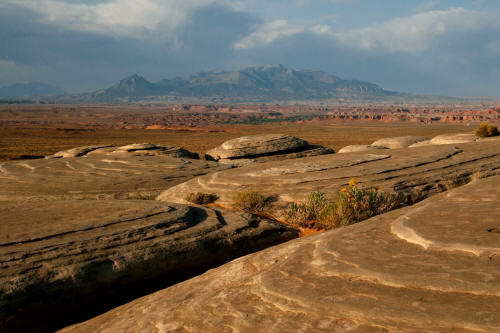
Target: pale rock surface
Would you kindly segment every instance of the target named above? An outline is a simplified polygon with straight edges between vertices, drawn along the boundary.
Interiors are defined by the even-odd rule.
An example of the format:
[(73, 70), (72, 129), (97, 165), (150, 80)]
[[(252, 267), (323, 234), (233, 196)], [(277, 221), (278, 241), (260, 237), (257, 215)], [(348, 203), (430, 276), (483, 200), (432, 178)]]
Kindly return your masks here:
[(385, 192), (402, 192), (409, 202), (414, 202), (463, 183), (474, 173), (495, 174), (500, 173), (500, 146), (494, 141), (485, 141), (462, 144), (430, 146), (411, 149), (397, 149), (324, 155), (280, 162), (270, 162), (234, 169), (225, 170), (198, 177), (164, 191), (157, 199), (165, 201), (182, 202), (188, 192), (204, 192), (219, 195), (218, 203), (225, 205), (233, 205), (236, 193), (247, 190), (255, 190), (267, 195), (277, 195), (274, 216), (281, 217), (281, 210), (291, 202), (303, 201), (309, 193), (319, 190), (326, 193), (327, 197), (336, 197), (340, 189), (346, 186), (352, 177), (358, 179), (362, 187), (374, 186)]
[(431, 139), (429, 143), (434, 145), (449, 144), (455, 144), (460, 143), (473, 142), (477, 140), (478, 139), (476, 135), (474, 134), (462, 133), (458, 133), (456, 134), (447, 134), (439, 135)]
[(30, 199), (56, 200), (69, 199), (142, 199), (153, 198), (167, 188), (197, 176), (211, 172), (226, 169), (231, 166), (218, 164), (214, 162), (170, 157), (166, 155), (148, 155), (126, 153), (122, 154), (104, 155), (99, 154), (81, 157), (0, 162), (0, 200), (19, 201)]
[(471, 142), (487, 142), (498, 141), (500, 140), (500, 136), (484, 138), (477, 137), (475, 134), (465, 133), (459, 133), (457, 134), (449, 134), (439, 135), (435, 137), (428, 141), (419, 142), (414, 144), (410, 146), (410, 148), (419, 147), (429, 145), (452, 144)]
[(73, 148), (68, 150), (60, 151), (52, 155), (46, 156), (45, 159), (58, 158), (79, 157), (87, 154), (95, 150), (112, 147), (112, 145), (99, 145), (97, 146), (86, 146)]
[(60, 158), (77, 157), (99, 155), (107, 155), (129, 153), (148, 155), (163, 155), (173, 157), (182, 157), (186, 158), (199, 159), (198, 155), (180, 147), (172, 146), (160, 146), (149, 143), (135, 143), (133, 144), (116, 147), (112, 145), (90, 146), (80, 147), (74, 148), (56, 153), (53, 155), (46, 156), (47, 159), (56, 158)]
[(416, 136), (402, 136), (398, 137), (386, 138), (380, 139), (372, 143), (371, 146), (379, 146), (388, 148), (393, 149), (406, 148), (413, 144), (420, 142), (424, 142), (430, 140), (430, 139), (426, 137)]
[(320, 146), (312, 146), (303, 140), (293, 136), (282, 134), (266, 134), (262, 135), (246, 136), (226, 141), (220, 146), (206, 152), (206, 159), (213, 160), (223, 163), (232, 164), (236, 166), (240, 166), (258, 162), (263, 162), (273, 160), (281, 160), (286, 159), (320, 155), (333, 153), (334, 150)]
[(340, 153), (345, 153), (354, 152), (367, 151), (381, 149), (387, 149), (386, 147), (370, 145), (350, 145), (342, 148), (337, 152)]
[(453, 144), (469, 142), (473, 142), (477, 140), (477, 138), (475, 134), (460, 133), (456, 134), (447, 134), (439, 135), (431, 139), (431, 144)]
[(25, 332), (50, 331), (80, 320), (87, 319), (89, 314), (97, 314), (123, 302), (186, 278), (245, 254), (297, 237), (297, 232), (279, 223), (236, 212), (150, 201), (104, 200), (69, 200), (61, 202), (57, 201), (0, 202), (1, 229), (0, 242), (0, 332)]
[(65, 328), (63, 332), (335, 332), (500, 332), (500, 226), (497, 221), (500, 214), (500, 175), (472, 183), (423, 201), (413, 206), (397, 210), (354, 225), (295, 240), (236, 260), (201, 275), (122, 306), (83, 323)]

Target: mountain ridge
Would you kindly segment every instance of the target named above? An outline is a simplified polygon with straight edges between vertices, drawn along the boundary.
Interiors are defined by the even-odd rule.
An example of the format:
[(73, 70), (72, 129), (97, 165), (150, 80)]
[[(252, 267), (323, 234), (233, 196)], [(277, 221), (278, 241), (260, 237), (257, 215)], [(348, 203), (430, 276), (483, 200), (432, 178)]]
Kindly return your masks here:
[(3, 98), (33, 97), (40, 97), (62, 95), (66, 94), (66, 92), (58, 87), (49, 84), (38, 82), (30, 82), (28, 83), (19, 83), (0, 87), (0, 97)]
[(132, 75), (122, 79), (110, 88), (100, 90), (79, 96), (89, 99), (100, 101), (116, 100), (121, 98), (136, 99), (157, 97), (215, 99), (213, 98), (226, 99), (250, 100), (254, 101), (306, 99), (323, 99), (341, 97), (365, 97), (385, 95), (392, 93), (373, 83), (357, 80), (346, 80), (323, 71), (310, 69), (304, 70), (297, 70), (281, 65), (266, 65), (255, 67), (248, 67), (238, 71), (224, 70), (216, 70), (201, 72), (184, 77), (178, 77), (152, 82), (137, 74)]

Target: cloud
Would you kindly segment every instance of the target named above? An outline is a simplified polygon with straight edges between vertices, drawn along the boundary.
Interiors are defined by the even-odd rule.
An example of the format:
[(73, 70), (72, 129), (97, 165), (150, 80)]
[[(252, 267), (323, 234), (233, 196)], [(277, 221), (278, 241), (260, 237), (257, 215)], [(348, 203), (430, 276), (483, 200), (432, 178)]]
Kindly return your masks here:
[(412, 11), (413, 13), (417, 13), (426, 12), (431, 10), (439, 4), (439, 0), (429, 0), (427, 1), (421, 2), (420, 4), (415, 7)]
[[(152, 81), (170, 77), (188, 75), (195, 72), (217, 68), (227, 68), (235, 57), (232, 45), (234, 41), (249, 33), (258, 20), (252, 16), (224, 4), (214, 3), (192, 10), (185, 22), (177, 27), (167, 40), (163, 39), (137, 38), (96, 33), (81, 30), (61, 28), (60, 25), (44, 23), (40, 14), (24, 7), (16, 6), (2, 6), (4, 0), (0, 0), (0, 59), (7, 59), (12, 62), (1, 62), (6, 66), (0, 67), (0, 84), (5, 85), (25, 81), (39, 81), (53, 84), (71, 92), (89, 91), (110, 86), (119, 79), (137, 72)], [(174, 38), (179, 40), (178, 47), (173, 47), (171, 42)]]
[(464, 34), (469, 35), (475, 32), (483, 31), (496, 32), (500, 31), (500, 22), (498, 18), (498, 13), (487, 13), (469, 10), (460, 7), (444, 11), (430, 11), (403, 18), (396, 18), (381, 24), (361, 29), (356, 29), (336, 34), (336, 39), (346, 46), (368, 51), (416, 53), (421, 53), (436, 48), (441, 49), (446, 46), (460, 41), (456, 37)]
[(0, 58), (0, 70), (4, 70), (16, 68), (17, 64), (13, 61), (8, 60)]
[(327, 25), (315, 25), (310, 27), (306, 27), (301, 25), (293, 25), (285, 20), (274, 20), (276, 21), (266, 22), (255, 26), (252, 32), (233, 44), (233, 48), (242, 50), (257, 47), (269, 45), (275, 41), (288, 37), (303, 33), (312, 32), (319, 35), (327, 34), (331, 34), (330, 29)]
[(256, 27), (253, 32), (243, 38), (235, 43), (234, 44), (234, 48), (239, 49), (247, 49), (262, 45), (268, 45), (274, 41), (281, 38), (294, 35), (303, 32), (305, 28), (298, 26), (293, 26), (289, 24), (286, 20), (274, 20), (276, 21), (268, 22), (264, 23), (257, 26)]
[(214, 0), (113, 0), (94, 4), (74, 3), (52, 0), (4, 0), (4, 5), (18, 6), (32, 10), (39, 15), (39, 22), (71, 30), (88, 32), (108, 36), (134, 38), (150, 38), (159, 34), (167, 36), (179, 27), (188, 22), (189, 16), (194, 10), (213, 3)]

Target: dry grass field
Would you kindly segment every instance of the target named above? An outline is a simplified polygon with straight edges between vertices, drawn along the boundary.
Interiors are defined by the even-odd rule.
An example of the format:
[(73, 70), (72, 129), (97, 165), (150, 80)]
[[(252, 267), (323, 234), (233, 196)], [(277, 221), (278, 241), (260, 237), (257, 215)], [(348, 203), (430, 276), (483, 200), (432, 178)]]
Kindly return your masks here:
[(313, 144), (323, 145), (337, 150), (347, 145), (354, 144), (368, 144), (380, 138), (407, 135), (433, 136), (446, 133), (470, 132), (474, 129), (463, 124), (431, 124), (399, 123), (372, 123), (350, 122), (336, 124), (317, 122), (305, 122), (303, 123), (268, 123), (260, 125), (215, 125), (205, 128), (199, 128), (195, 131), (177, 130), (116, 129), (97, 126), (83, 126), (79, 128), (65, 128), (56, 123), (51, 125), (5, 126), (0, 126), (0, 160), (17, 159), (24, 155), (35, 156), (42, 156), (51, 154), (61, 150), (87, 145), (108, 144), (122, 145), (137, 142), (148, 142), (160, 145), (172, 145), (179, 146), (198, 153), (203, 156), (204, 152), (230, 139), (242, 136), (266, 133), (285, 133), (302, 138)]

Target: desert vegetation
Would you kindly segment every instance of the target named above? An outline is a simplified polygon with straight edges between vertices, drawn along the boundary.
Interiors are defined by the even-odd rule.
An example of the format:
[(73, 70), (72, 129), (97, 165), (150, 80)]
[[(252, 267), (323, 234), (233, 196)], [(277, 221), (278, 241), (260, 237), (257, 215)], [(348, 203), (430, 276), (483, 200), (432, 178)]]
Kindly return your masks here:
[(386, 212), (401, 206), (402, 201), (399, 195), (383, 193), (374, 188), (359, 188), (357, 179), (351, 179), (347, 187), (341, 189), (336, 200), (332, 202), (327, 199), (324, 193), (317, 191), (308, 195), (307, 199), (299, 203), (293, 202), (288, 208), (285, 215), (288, 222), (299, 227), (321, 229), (330, 229), (355, 223)]
[(234, 197), (234, 206), (242, 211), (250, 213), (257, 214), (265, 213), (270, 207), (275, 198), (274, 196), (269, 196), (262, 194), (257, 191), (251, 190), (236, 193)]
[(186, 195), (185, 200), (192, 203), (200, 205), (203, 205), (215, 202), (218, 198), (218, 196), (214, 194), (210, 193), (198, 192), (191, 192)]
[(492, 125), (488, 123), (481, 123), (475, 132), (477, 136), (482, 137), (489, 137), (496, 136), (500, 134), (498, 130), (497, 126)]

